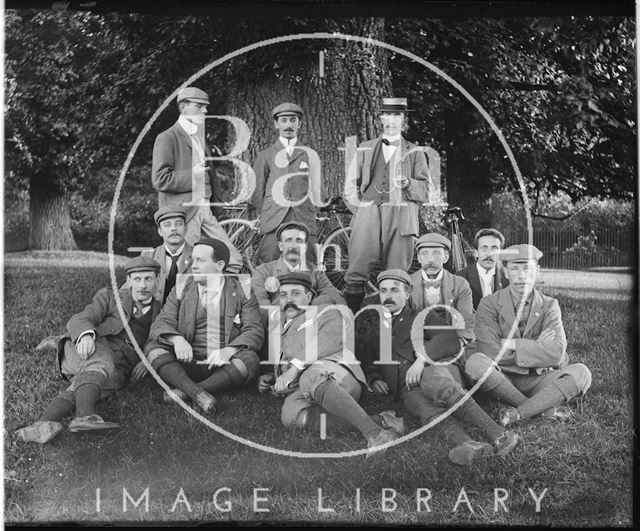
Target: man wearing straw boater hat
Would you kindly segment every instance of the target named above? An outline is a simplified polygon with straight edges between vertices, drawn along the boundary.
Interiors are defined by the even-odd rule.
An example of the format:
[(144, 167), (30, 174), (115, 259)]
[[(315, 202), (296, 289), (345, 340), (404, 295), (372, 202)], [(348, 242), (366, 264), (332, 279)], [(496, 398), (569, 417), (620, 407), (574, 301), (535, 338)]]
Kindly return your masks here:
[(355, 183), (347, 183), (345, 196), (346, 204), (354, 213), (349, 248), (349, 268), (345, 276), (345, 296), (348, 306), (355, 312), (359, 309), (365, 292), (364, 285), (379, 259), (383, 269), (395, 269), (408, 270), (412, 262), (415, 238), (419, 235), (419, 204), (427, 202), (427, 179), (429, 174), (425, 153), (401, 136), (406, 126), (407, 98), (384, 98), (380, 109), (383, 132), (378, 138), (363, 142), (358, 149)]

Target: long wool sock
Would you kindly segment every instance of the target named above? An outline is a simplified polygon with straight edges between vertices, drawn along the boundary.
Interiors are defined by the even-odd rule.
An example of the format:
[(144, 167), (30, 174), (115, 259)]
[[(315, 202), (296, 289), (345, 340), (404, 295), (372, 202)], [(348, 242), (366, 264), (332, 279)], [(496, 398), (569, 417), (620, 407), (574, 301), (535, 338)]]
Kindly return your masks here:
[(161, 366), (157, 371), (160, 376), (166, 383), (183, 391), (192, 399), (196, 400), (198, 395), (203, 391), (202, 387), (191, 380), (181, 365), (179, 361), (171, 361)]
[(452, 414), (462, 421), (480, 429), (489, 436), (491, 441), (495, 440), (504, 433), (504, 428), (499, 425), (477, 404), (473, 398), (470, 398)]
[(449, 448), (458, 446), (465, 442), (472, 440), (470, 436), (466, 433), (460, 424), (454, 419), (450, 417), (446, 417), (435, 426), (434, 436), (442, 436), (445, 440)]
[(365, 439), (369, 440), (378, 435), (382, 428), (368, 415), (351, 395), (333, 380), (326, 380), (317, 386), (313, 393), (313, 399), (326, 410), (334, 415), (344, 419), (361, 432)]
[(579, 393), (579, 388), (573, 376), (569, 375), (565, 375), (554, 382), (548, 385), (543, 388), (531, 398), (517, 408), (520, 415), (523, 419), (532, 417), (566, 401), (571, 399)]
[(75, 378), (75, 382), (76, 388), (75, 392), (76, 406), (76, 417), (88, 416), (95, 413), (95, 406), (100, 396), (101, 390), (106, 382), (106, 376), (98, 371), (89, 371), (78, 374)]
[(75, 403), (58, 396), (52, 400), (38, 420), (43, 421), (54, 421), (58, 422), (73, 413), (75, 408)]
[(481, 384), (480, 390), (489, 393), (498, 398), (502, 401), (512, 406), (519, 406), (528, 400), (528, 397), (516, 388), (506, 376), (497, 370), (493, 369), (486, 380)]
[(232, 359), (229, 364), (222, 366), (215, 370), (211, 376), (198, 383), (200, 387), (211, 394), (242, 386), (247, 380), (248, 372), (244, 363), (240, 360)]

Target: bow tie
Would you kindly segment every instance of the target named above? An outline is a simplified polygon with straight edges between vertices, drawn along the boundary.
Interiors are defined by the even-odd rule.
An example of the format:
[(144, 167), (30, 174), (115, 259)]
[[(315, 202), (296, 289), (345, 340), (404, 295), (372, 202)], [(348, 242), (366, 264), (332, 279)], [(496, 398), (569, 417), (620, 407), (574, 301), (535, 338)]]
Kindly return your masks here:
[(391, 141), (385, 138), (383, 138), (382, 141), (385, 145), (390, 146), (399, 146), (400, 142), (401, 141), (397, 140)]
[(151, 299), (147, 302), (135, 301), (134, 304), (136, 308), (141, 309), (151, 306), (153, 299)]
[(423, 279), (423, 287), (426, 288), (432, 288), (439, 289), (441, 286), (442, 281), (428, 281)]

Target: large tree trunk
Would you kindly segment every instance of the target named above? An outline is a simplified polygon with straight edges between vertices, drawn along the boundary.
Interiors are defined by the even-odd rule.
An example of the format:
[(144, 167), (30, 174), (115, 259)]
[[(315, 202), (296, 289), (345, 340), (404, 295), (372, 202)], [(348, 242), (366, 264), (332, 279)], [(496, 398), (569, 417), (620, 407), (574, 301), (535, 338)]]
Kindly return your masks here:
[[(300, 143), (317, 151), (321, 159), (323, 180), (329, 197), (342, 195), (345, 179), (344, 156), (345, 137), (357, 135), (358, 143), (380, 133), (379, 108), (383, 96), (391, 96), (390, 74), (387, 64), (387, 51), (371, 44), (335, 39), (314, 39), (285, 42), (253, 51), (249, 57), (239, 61), (234, 60), (228, 69), (227, 113), (243, 119), (248, 125), (252, 136), (247, 150), (242, 155), (243, 161), (252, 164), (258, 151), (273, 143), (277, 138), (277, 132), (274, 128), (271, 110), (279, 104), (288, 101), (298, 103), (305, 112), (299, 137)], [(344, 33), (369, 37), (378, 40), (384, 40), (384, 19), (368, 18), (346, 21), (331, 29)], [(324, 54), (323, 71), (321, 76), (320, 51)]]
[(33, 175), (30, 180), (30, 217), (29, 248), (45, 250), (76, 250), (77, 246), (71, 230), (71, 220), (68, 199), (60, 187), (47, 176)]

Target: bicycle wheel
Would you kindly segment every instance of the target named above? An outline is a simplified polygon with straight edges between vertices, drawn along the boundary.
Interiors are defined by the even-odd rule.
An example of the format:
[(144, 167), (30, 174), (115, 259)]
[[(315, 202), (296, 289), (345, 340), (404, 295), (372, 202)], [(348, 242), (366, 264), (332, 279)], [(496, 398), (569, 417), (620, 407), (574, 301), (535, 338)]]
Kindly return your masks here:
[[(344, 277), (349, 265), (348, 252), (351, 227), (345, 227), (336, 229), (327, 235), (323, 242), (318, 242), (324, 244), (324, 256), (322, 262), (325, 267), (325, 272), (328, 278), (337, 289), (342, 291), (345, 284)], [(371, 272), (369, 279), (365, 284), (366, 297), (378, 294), (377, 276), (381, 269), (377, 263), (374, 271)], [(318, 260), (320, 264), (320, 256)]]
[(245, 273), (252, 274), (255, 268), (254, 261), (255, 254), (259, 243), (259, 239), (257, 231), (254, 227), (254, 223), (248, 220), (235, 218), (221, 221), (220, 224), (223, 228), (236, 248), (240, 252), (243, 257), (243, 265), (241, 273)]

